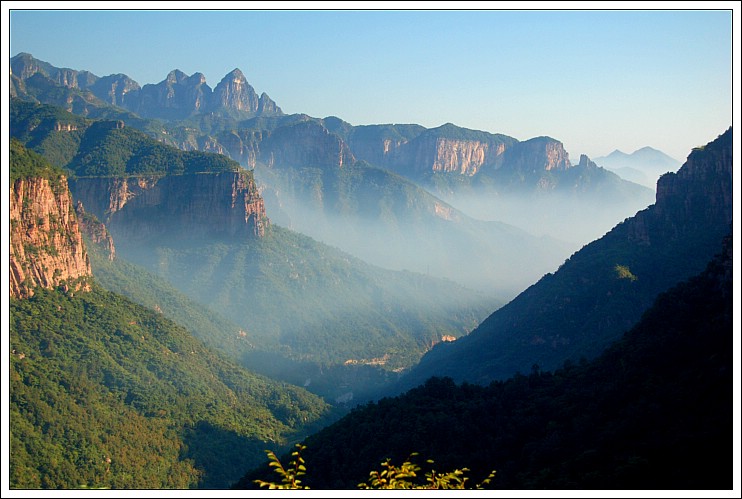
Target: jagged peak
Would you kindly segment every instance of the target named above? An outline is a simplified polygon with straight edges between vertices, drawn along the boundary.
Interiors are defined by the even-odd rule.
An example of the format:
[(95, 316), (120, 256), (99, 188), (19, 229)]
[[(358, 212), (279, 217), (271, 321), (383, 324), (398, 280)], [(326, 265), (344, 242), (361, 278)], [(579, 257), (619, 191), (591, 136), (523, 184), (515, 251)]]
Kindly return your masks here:
[(581, 153), (578, 164), (577, 166), (580, 167), (585, 168), (589, 167), (598, 168), (598, 165), (591, 160), (587, 155)]
[(244, 75), (240, 69), (239, 68), (235, 68), (225, 76), (222, 80), (223, 81), (230, 79), (234, 80), (235, 81), (246, 81), (246, 79)]
[(13, 59), (35, 59), (31, 53), (23, 52), (19, 52), (17, 55), (12, 58)]
[(188, 77), (189, 81), (195, 82), (198, 84), (202, 84), (206, 83), (206, 79), (204, 75), (199, 72), (195, 72), (197, 73), (193, 73), (189, 78)]
[(169, 83), (179, 83), (186, 79), (187, 75), (178, 69), (173, 69), (175, 70), (170, 71), (167, 76), (165, 81)]

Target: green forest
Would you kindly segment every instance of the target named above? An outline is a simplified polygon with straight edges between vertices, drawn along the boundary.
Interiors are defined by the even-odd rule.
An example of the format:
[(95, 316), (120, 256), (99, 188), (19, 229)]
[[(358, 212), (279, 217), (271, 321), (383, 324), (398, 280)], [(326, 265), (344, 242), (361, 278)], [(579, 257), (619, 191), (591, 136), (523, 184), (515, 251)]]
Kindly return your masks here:
[(151, 488), (224, 487), (262, 461), (266, 447), (276, 449), (320, 424), (330, 413), (330, 406), (302, 389), (283, 385), (247, 371), (208, 348), (182, 327), (156, 313), (95, 285), (92, 292), (67, 293), (41, 289), (29, 300), (11, 300), (11, 325), (10, 402), (12, 463), (10, 481), (14, 488), (78, 488), (82, 487)]

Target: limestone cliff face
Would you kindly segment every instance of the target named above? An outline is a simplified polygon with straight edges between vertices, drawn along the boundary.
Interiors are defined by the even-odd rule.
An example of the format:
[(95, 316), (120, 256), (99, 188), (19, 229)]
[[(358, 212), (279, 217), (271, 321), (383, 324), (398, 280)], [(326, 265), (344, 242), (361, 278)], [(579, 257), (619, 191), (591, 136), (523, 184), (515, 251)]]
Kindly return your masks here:
[(496, 163), (495, 159), (501, 156), (505, 149), (504, 144), (497, 144), (492, 152), (489, 144), (478, 141), (462, 141), (443, 138), (439, 138), (436, 143), (435, 148), (435, 158), (432, 165), (432, 171), (455, 172), (465, 175), (471, 176), (476, 174), (482, 166), (488, 163), (492, 164)]
[(450, 123), (434, 129), (426, 129), (409, 125), (399, 125), (359, 127), (358, 132), (350, 134), (349, 143), (355, 156), (372, 164), (394, 170), (405, 176), (416, 177), (432, 172), (455, 173), (467, 176), (477, 175), (483, 167), (497, 168), (501, 165), (504, 152), (515, 140), (508, 137), (460, 128)]
[(69, 184), (75, 199), (80, 200), (88, 210), (105, 223), (117, 241), (132, 241), (162, 237), (196, 237), (229, 238), (262, 237), (269, 221), (266, 215), (264, 202), (249, 171), (207, 174), (199, 174), (159, 177), (95, 178), (79, 178)]
[(515, 172), (528, 173), (537, 173), (545, 171), (558, 171), (567, 170), (571, 165), (568, 155), (561, 142), (547, 137), (539, 137), (516, 143), (504, 153), (503, 162), (503, 167)]
[(414, 164), (416, 172), (451, 172), (469, 176), (476, 175), (484, 165), (498, 165), (506, 145), (476, 140), (471, 140), (425, 135), (404, 145), (400, 144), (385, 143), (384, 147), (388, 158), (399, 165)]
[(85, 290), (90, 286), (84, 279), (91, 276), (91, 267), (71, 198), (66, 179), (63, 177), (56, 181), (40, 178), (28, 178), (15, 181), (10, 190), (10, 297), (22, 298), (32, 296), (36, 286), (52, 289), (63, 285), (66, 289)]

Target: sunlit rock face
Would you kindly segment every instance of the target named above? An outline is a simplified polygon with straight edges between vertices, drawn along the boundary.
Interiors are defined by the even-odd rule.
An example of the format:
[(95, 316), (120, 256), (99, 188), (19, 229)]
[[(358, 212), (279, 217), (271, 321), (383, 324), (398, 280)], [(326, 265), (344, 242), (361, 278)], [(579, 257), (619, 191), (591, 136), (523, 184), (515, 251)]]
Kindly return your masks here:
[(91, 275), (91, 267), (65, 177), (53, 181), (42, 178), (29, 178), (16, 180), (10, 190), (10, 297), (22, 298), (32, 296), (34, 288), (38, 286), (51, 289), (61, 286), (71, 286), (75, 289), (88, 289), (88, 284), (82, 279)]

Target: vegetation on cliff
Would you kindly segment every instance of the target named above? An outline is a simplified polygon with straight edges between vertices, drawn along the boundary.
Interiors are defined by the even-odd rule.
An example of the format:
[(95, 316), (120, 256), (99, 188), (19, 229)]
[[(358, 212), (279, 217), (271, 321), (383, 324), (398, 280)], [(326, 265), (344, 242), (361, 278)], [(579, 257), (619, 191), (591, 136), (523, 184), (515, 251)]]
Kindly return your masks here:
[(62, 169), (54, 166), (41, 155), (29, 150), (17, 139), (11, 137), (10, 144), (10, 182), (12, 186), (17, 179), (38, 178), (43, 178), (57, 183), (65, 173)]

